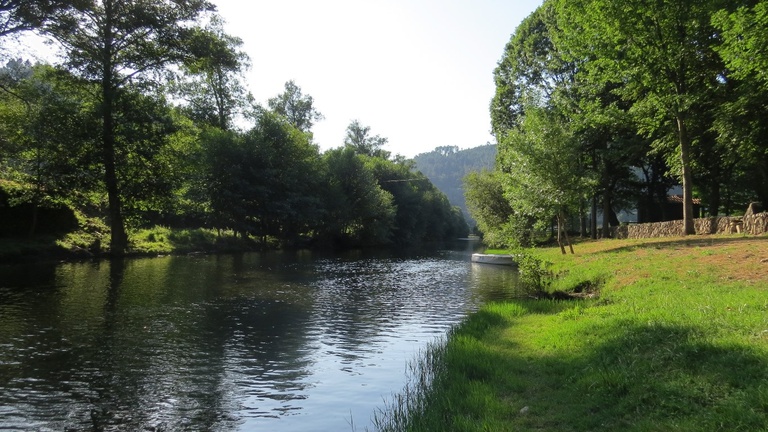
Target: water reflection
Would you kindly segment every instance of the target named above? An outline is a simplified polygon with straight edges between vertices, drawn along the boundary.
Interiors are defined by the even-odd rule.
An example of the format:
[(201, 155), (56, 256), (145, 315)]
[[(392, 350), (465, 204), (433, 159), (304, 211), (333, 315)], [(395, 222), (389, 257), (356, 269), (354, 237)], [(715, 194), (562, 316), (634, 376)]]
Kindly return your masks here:
[(350, 420), (361, 430), (383, 398), (402, 388), (406, 362), (481, 302), (511, 296), (516, 274), (508, 269), (470, 265), (466, 251), (443, 251), (407, 257), (366, 251), (331, 257), (305, 252), (146, 259), (107, 262), (0, 267), (0, 430), (284, 430), (350, 430)]

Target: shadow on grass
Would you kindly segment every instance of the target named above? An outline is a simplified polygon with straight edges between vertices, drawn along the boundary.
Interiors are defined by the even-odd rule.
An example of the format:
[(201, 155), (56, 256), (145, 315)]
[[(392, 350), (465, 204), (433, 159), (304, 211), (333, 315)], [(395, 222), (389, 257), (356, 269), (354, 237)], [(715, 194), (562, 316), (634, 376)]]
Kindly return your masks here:
[(37, 236), (30, 238), (26, 237), (10, 238), (0, 238), (0, 259), (4, 263), (22, 262), (31, 260), (46, 259), (57, 259), (67, 257), (74, 254), (62, 247), (56, 242), (64, 236), (58, 237), (51, 235), (49, 236)]
[(655, 241), (648, 240), (648, 241), (630, 245), (626, 245), (613, 248), (609, 248), (595, 253), (597, 254), (611, 254), (632, 251), (640, 249), (676, 249), (698, 247), (713, 247), (731, 245), (736, 245), (742, 243), (761, 241), (768, 243), (768, 236), (691, 236), (684, 238), (670, 238), (669, 240)]
[(757, 346), (714, 343), (694, 327), (640, 323), (624, 320), (616, 320), (581, 326), (585, 339), (592, 336), (597, 342), (592, 346), (584, 342), (575, 349), (558, 338), (556, 329), (541, 329), (553, 333), (552, 337), (536, 338), (542, 345), (563, 343), (562, 347), (541, 346), (538, 352), (523, 351), (517, 343), (499, 335), (506, 319), (491, 312), (477, 316), (478, 322), (458, 329), (450, 338), (443, 354), (445, 369), (438, 372), (426, 397), (428, 409), (411, 416), (408, 429), (392, 430), (597, 431), (663, 431), (768, 430), (768, 360), (763, 349)]

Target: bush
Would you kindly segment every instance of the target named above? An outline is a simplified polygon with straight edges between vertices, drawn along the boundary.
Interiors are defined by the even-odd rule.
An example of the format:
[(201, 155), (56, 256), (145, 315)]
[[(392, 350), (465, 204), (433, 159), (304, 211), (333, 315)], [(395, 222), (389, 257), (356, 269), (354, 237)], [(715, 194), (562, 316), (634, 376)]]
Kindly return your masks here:
[(519, 252), (515, 254), (519, 270), (519, 282), (522, 289), (529, 294), (543, 293), (548, 291), (554, 279), (554, 274), (548, 269), (552, 264), (526, 252)]

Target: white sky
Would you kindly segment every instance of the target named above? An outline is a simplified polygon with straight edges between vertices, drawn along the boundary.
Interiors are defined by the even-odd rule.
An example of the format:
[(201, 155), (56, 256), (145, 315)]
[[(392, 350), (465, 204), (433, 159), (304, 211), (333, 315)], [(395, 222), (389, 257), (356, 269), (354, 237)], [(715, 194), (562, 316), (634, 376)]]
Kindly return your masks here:
[(455, 145), (466, 149), (495, 141), (490, 133), (489, 103), (495, 91), (492, 72), (503, 53), (504, 47), (520, 21), (541, 4), (541, 0), (214, 0), (226, 22), (227, 32), (244, 40), (243, 50), (251, 57), (252, 68), (247, 74), (247, 84), (257, 101), (266, 104), (267, 99), (282, 92), (286, 81), (293, 79), (303, 92), (314, 97), (315, 106), (326, 118), (313, 127), (315, 141), (324, 150), (342, 145), (347, 125), (354, 119), (371, 128), (371, 134), (389, 138), (385, 150), (411, 157), (443, 145)]
[[(520, 22), (541, 4), (541, 0), (214, 0), (226, 22), (225, 31), (244, 40), (243, 50), (250, 56), (252, 66), (246, 75), (246, 85), (257, 101), (265, 105), (267, 100), (283, 92), (285, 81), (294, 80), (304, 94), (314, 97), (315, 106), (326, 118), (313, 126), (314, 139), (323, 151), (343, 145), (346, 128), (356, 118), (373, 133), (390, 139), (384, 150), (410, 157), (433, 150), (437, 146), (454, 145), (464, 149), (495, 142), (490, 132), (489, 103), (495, 91), (492, 73), (510, 37)], [(36, 44), (38, 53), (46, 51)]]

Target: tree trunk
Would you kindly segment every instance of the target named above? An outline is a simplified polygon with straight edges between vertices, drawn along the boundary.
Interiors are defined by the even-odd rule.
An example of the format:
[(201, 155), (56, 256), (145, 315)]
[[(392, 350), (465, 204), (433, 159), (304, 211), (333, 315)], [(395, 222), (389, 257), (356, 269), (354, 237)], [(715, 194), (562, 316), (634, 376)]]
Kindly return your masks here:
[(680, 154), (680, 159), (682, 167), (683, 203), (683, 235), (688, 235), (695, 234), (695, 228), (693, 218), (692, 189), (692, 178), (690, 162), (690, 144), (685, 121), (683, 116), (680, 112), (677, 116), (677, 123), (679, 136)]
[(110, 253), (114, 256), (122, 256), (127, 246), (127, 237), (122, 216), (121, 201), (116, 171), (114, 111), (116, 95), (116, 90), (114, 86), (114, 72), (112, 60), (112, 14), (112, 1), (104, 1), (106, 20), (104, 28), (105, 34), (105, 43), (103, 49), (104, 62), (103, 64), (101, 88), (102, 94), (102, 155), (105, 169), (104, 178), (108, 196), (108, 213), (111, 232)]
[(564, 245), (562, 241), (562, 222), (560, 214), (558, 214), (557, 217), (557, 242), (561, 250), (561, 254), (566, 254), (566, 251)]
[(720, 205), (721, 199), (721, 188), (719, 182), (713, 180), (712, 184), (712, 188), (709, 197), (709, 206), (708, 210), (709, 216), (714, 217), (718, 216), (719, 212)]
[[(563, 226), (563, 232), (565, 239), (566, 244), (569, 246), (570, 252), (572, 254), (574, 254), (574, 250), (571, 242), (567, 232), (567, 228), (564, 223), (565, 219), (564, 215), (561, 212), (558, 217), (559, 220), (559, 225)], [(562, 250), (563, 254), (565, 254), (565, 250), (563, 248)], [(560, 221), (563, 221), (561, 225)]]
[(603, 197), (603, 212), (602, 234), (602, 238), (610, 238), (610, 213), (612, 212), (611, 205), (610, 195), (606, 192)]
[(592, 200), (591, 210), (590, 233), (592, 240), (597, 239), (597, 223), (596, 219), (597, 213), (597, 195), (593, 195)]

